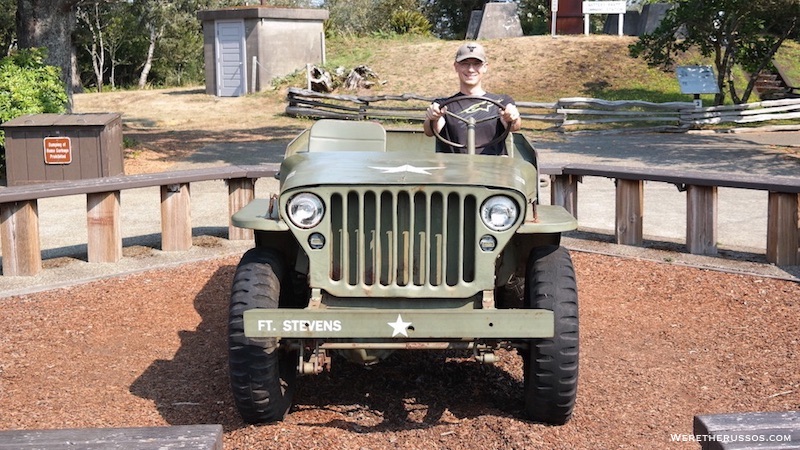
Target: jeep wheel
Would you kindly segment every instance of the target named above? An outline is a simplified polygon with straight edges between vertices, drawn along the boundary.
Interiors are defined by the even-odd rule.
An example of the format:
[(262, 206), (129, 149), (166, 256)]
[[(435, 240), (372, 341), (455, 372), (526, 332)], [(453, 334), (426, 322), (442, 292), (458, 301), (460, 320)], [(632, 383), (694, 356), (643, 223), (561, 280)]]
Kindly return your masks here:
[(526, 416), (533, 421), (555, 425), (565, 424), (572, 415), (577, 393), (579, 346), (578, 302), (577, 287), (572, 261), (566, 249), (559, 246), (545, 246), (532, 249), (529, 258), (526, 275), (525, 300), (527, 308), (547, 309), (554, 312), (554, 338), (529, 340), (529, 349), (522, 351), (524, 363), (524, 395)]
[(233, 281), (229, 312), (228, 338), (230, 379), (234, 400), (239, 413), (245, 422), (252, 423), (275, 422), (283, 419), (290, 408), (294, 389), (298, 354), (294, 351), (287, 351), (279, 346), (275, 338), (247, 338), (244, 334), (243, 312), (256, 308), (278, 308), (284, 270), (280, 257), (274, 252), (256, 248), (245, 253), (238, 266)]

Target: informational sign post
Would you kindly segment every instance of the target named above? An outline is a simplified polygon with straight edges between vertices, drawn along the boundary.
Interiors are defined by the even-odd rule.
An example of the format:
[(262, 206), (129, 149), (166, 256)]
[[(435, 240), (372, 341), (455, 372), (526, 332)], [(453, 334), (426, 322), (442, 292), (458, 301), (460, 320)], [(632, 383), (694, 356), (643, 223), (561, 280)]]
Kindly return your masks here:
[(69, 137), (46, 137), (43, 139), (44, 157), (44, 162), (49, 165), (58, 164), (70, 164), (72, 161), (72, 152), (71, 141)]
[(701, 94), (719, 94), (719, 89), (714, 72), (712, 67), (707, 65), (692, 65), (690, 66), (679, 66), (676, 70), (676, 77), (679, 83), (681, 93), (694, 95), (694, 103), (696, 108), (702, 108), (702, 103)]
[(559, 3), (558, 5), (558, 0), (551, 0), (551, 33), (552, 37), (556, 37), (556, 31), (557, 15), (558, 9)]
[(627, 5), (627, 1), (582, 1), (582, 10), (584, 17), (584, 34), (589, 36), (590, 22), (590, 14), (619, 14), (618, 27), (618, 35), (623, 36), (624, 15), (626, 11)]

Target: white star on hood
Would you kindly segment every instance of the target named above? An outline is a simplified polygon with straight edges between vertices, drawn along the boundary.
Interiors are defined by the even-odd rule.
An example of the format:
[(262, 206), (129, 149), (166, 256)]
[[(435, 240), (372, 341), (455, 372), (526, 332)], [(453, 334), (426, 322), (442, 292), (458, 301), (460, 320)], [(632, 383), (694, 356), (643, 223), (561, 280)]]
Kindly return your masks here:
[(371, 166), (370, 168), (383, 171), (384, 174), (393, 173), (415, 173), (420, 174), (431, 175), (430, 170), (440, 170), (445, 168), (443, 167), (418, 167), (408, 164), (403, 165), (395, 167), (377, 167)]
[(407, 328), (411, 325), (411, 322), (404, 322), (400, 314), (399, 313), (396, 322), (392, 322), (386, 323), (393, 328), (393, 332), (392, 337), (394, 337), (400, 334), (408, 338)]

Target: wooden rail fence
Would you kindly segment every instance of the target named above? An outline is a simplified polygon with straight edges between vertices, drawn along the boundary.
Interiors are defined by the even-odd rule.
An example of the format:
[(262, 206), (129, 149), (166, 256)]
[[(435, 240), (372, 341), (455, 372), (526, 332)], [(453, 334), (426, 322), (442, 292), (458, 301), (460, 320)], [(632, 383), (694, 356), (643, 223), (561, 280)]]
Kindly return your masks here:
[[(87, 240), (88, 262), (118, 262), (122, 257), (122, 244), (120, 204), (120, 190), (160, 186), (161, 231), (162, 251), (185, 251), (191, 249), (192, 239), (190, 183), (213, 180), (224, 180), (228, 185), (228, 207), (230, 216), (251, 201), (255, 195), (255, 181), (260, 178), (274, 176), (278, 170), (277, 163), (259, 166), (230, 166), (208, 169), (202, 169), (69, 181), (61, 181), (42, 184), (10, 187), (0, 190), (0, 243), (2, 250), (2, 267), (4, 276), (32, 276), (38, 274), (42, 269), (38, 206), (38, 199), (76, 195), (87, 195)], [(253, 239), (252, 231), (234, 227), (229, 223), (229, 240)]]
[[(192, 226), (190, 216), (190, 183), (211, 180), (224, 180), (228, 185), (230, 216), (253, 199), (255, 181), (264, 177), (274, 177), (278, 169), (277, 163), (259, 166), (234, 166), (73, 181), (64, 181), (0, 189), (0, 237), (2, 245), (3, 276), (32, 276), (42, 271), (42, 261), (38, 217), (38, 199), (81, 194), (87, 196), (88, 262), (118, 262), (122, 256), (122, 237), (120, 231), (120, 190), (161, 186), (162, 251), (185, 251), (191, 248)], [(616, 241), (621, 244), (638, 245), (643, 244), (643, 181), (674, 183), (687, 193), (686, 247), (690, 253), (712, 255), (717, 254), (717, 188), (722, 187), (760, 190), (769, 192), (766, 256), (767, 260), (778, 265), (800, 265), (800, 235), (798, 211), (800, 200), (800, 178), (774, 177), (768, 179), (758, 176), (577, 164), (560, 166), (541, 166), (540, 172), (552, 177), (551, 203), (565, 206), (577, 218), (578, 183), (584, 176), (604, 177), (616, 180)], [(253, 239), (252, 231), (231, 226), (229, 221), (230, 240)]]
[[(520, 101), (516, 103), (523, 119), (546, 122), (557, 128), (579, 125), (591, 125), (613, 123), (658, 123), (675, 126), (686, 127), (725, 123), (747, 123), (780, 120), (800, 119), (800, 99), (786, 99), (739, 105), (698, 108), (691, 102), (654, 103), (641, 101), (611, 101), (589, 98), (566, 98), (550, 103), (528, 102)], [(287, 95), (288, 104), (285, 111), (288, 115), (315, 118), (334, 118), (360, 120), (371, 119), (387, 119), (411, 121), (423, 121), (425, 108), (435, 98), (411, 94), (372, 96), (338, 95), (318, 93), (307, 89), (290, 88)]]
[(784, 266), (800, 264), (800, 177), (771, 177), (766, 179), (762, 176), (634, 167), (624, 167), (584, 164), (572, 164), (561, 167), (542, 167), (540, 172), (552, 175), (551, 203), (563, 206), (577, 218), (578, 183), (585, 175), (614, 179), (616, 183), (615, 239), (617, 244), (643, 245), (644, 181), (663, 182), (673, 184), (686, 193), (686, 231), (685, 244), (691, 254), (716, 255), (718, 234), (718, 187), (768, 191), (768, 212), (766, 257), (769, 262)]

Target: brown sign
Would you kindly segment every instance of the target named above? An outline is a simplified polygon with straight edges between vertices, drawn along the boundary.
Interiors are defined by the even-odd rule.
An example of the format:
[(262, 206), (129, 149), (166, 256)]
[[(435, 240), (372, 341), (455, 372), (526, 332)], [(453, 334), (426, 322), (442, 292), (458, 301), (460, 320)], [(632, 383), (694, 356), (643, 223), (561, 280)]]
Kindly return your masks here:
[(44, 151), (44, 160), (46, 164), (70, 164), (72, 161), (72, 154), (71, 141), (69, 137), (45, 137), (43, 141)]

